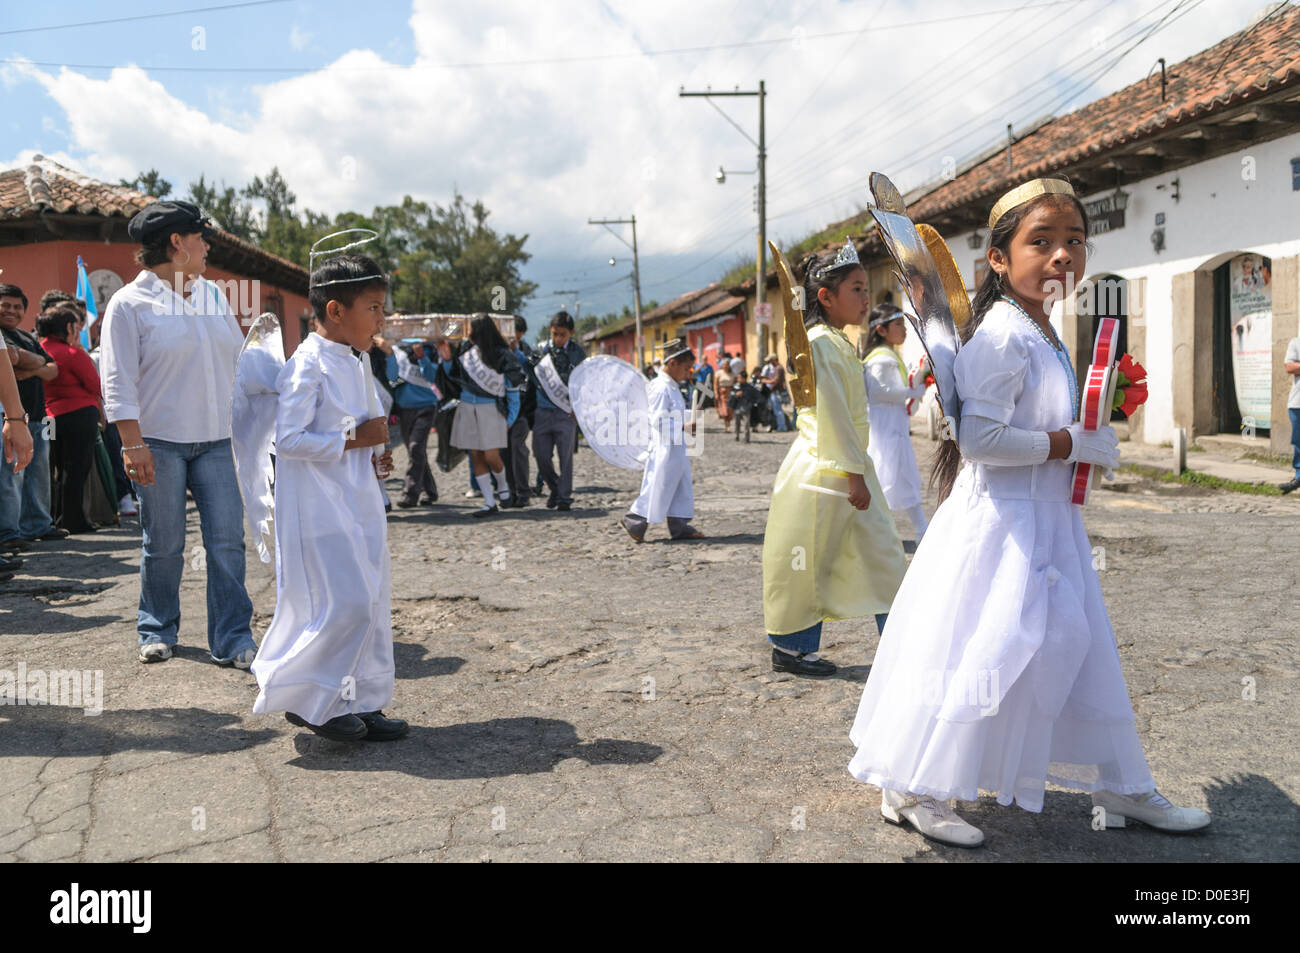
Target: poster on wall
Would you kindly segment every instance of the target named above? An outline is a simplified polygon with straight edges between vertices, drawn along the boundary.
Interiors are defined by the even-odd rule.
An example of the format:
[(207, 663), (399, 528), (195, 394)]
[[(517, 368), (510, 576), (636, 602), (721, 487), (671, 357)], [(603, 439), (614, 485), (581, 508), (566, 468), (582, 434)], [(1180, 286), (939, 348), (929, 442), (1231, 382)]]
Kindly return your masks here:
[(1229, 292), (1232, 365), (1236, 397), (1244, 430), (1252, 425), (1257, 430), (1270, 430), (1272, 375), (1272, 336), (1271, 259), (1255, 254), (1243, 254), (1232, 259), (1229, 268)]

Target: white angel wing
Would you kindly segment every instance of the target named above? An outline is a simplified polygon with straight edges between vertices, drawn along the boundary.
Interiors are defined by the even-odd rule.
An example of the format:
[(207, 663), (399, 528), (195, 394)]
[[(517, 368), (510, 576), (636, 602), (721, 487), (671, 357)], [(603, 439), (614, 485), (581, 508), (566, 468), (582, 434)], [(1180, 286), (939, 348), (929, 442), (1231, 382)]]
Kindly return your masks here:
[(249, 528), (262, 562), (270, 562), (273, 543), (274, 496), (273, 492), (274, 472), (272, 463), (278, 399), (276, 380), (285, 363), (283, 344), (279, 322), (274, 314), (266, 311), (255, 320), (244, 342), (238, 359), (232, 407), (232, 440), (237, 476)]

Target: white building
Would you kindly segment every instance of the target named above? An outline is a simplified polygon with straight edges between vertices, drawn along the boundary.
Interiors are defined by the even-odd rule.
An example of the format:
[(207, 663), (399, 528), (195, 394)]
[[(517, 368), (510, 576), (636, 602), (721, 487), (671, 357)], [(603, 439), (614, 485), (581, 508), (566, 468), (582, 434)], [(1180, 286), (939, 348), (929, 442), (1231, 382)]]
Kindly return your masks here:
[[(1149, 372), (1149, 401), (1130, 423), (1132, 439), (1156, 443), (1169, 441), (1175, 428), (1186, 428), (1190, 436), (1228, 432), (1266, 438), (1273, 453), (1291, 452), (1286, 402), (1292, 379), (1281, 366), (1288, 341), (1300, 332), (1300, 9), (1288, 3), (1213, 47), (1070, 114), (1042, 124), (1012, 146), (959, 171), (955, 178), (907, 195), (911, 218), (934, 225), (947, 241), (972, 292), (984, 271), (988, 210), (1001, 194), (1025, 180), (1051, 174), (1068, 176), (1090, 209), (1093, 233), (1086, 274), (1097, 283), (1096, 309), (1077, 299), (1058, 310), (1057, 324), (1082, 376), (1091, 357), (1095, 313), (1122, 317), (1122, 344)], [(878, 299), (893, 284), (880, 244), (871, 236), (862, 245)]]

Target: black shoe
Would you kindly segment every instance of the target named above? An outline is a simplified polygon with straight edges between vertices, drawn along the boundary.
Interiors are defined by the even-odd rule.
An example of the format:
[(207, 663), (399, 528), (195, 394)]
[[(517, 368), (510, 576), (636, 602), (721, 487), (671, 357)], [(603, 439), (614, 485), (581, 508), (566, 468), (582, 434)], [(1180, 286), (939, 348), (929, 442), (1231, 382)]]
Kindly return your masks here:
[(11, 571), (15, 571), (19, 569), (23, 566), (23, 560), (15, 557), (7, 557), (0, 556), (0, 572)]
[(517, 496), (512, 499), (511, 506), (514, 508), (525, 508), (529, 505), (530, 501), (529, 497), (523, 496)]
[(571, 503), (563, 502), (558, 502), (555, 507), (557, 511), (566, 512), (571, 511)]
[(19, 552), (29, 551), (32, 547), (30, 541), (16, 537), (12, 539), (0, 542), (0, 551)]
[(364, 724), (367, 730), (364, 740), (377, 741), (387, 741), (399, 739), (406, 736), (409, 732), (409, 724), (403, 720), (386, 718), (380, 710), (372, 712), (361, 713), (357, 716)]
[(1278, 488), (1283, 494), (1287, 494), (1295, 490), (1300, 487), (1300, 477), (1298, 477), (1286, 483), (1279, 484)]
[(400, 508), (405, 509), (416, 507), (418, 504), (416, 499), (402, 498), (398, 500), (396, 505)]
[(37, 537), (29, 538), (28, 542), (46, 541), (62, 539), (70, 535), (69, 531), (61, 527), (52, 527), (49, 531)]
[(0, 583), (5, 583), (11, 580), (15, 577), (15, 573), (8, 571), (0, 571)]
[(481, 508), (475, 511), (470, 515), (474, 518), (482, 518), (499, 514), (500, 510), (496, 505), (489, 508)]
[(316, 734), (331, 740), (344, 742), (361, 740), (367, 736), (367, 724), (355, 714), (346, 714), (330, 719), (321, 725), (312, 725), (299, 716), (291, 712), (286, 712), (285, 719), (295, 726), (306, 728)]
[(543, 480), (539, 479), (536, 483), (533, 489), (533, 495), (541, 495), (545, 489), (545, 485)]
[(420, 505), (430, 505), (435, 504), (438, 500), (438, 495), (436, 491), (431, 494), (426, 494), (420, 501)]
[(804, 654), (794, 656), (774, 648), (772, 655), (772, 669), (777, 672), (784, 672), (811, 677), (827, 677), (833, 675), (837, 670), (837, 666), (823, 659), (812, 660), (806, 659)]
[(549, 495), (545, 506), (550, 509), (554, 509), (558, 504), (558, 497), (556, 492), (552, 491)]

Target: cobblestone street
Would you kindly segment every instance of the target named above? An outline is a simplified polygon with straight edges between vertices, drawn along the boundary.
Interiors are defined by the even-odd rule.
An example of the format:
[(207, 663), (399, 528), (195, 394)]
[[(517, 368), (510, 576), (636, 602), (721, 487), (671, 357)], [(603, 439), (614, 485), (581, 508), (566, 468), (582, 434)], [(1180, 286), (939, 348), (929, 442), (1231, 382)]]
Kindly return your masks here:
[[(760, 556), (771, 483), (792, 435), (756, 433), (747, 445), (722, 432), (710, 411), (694, 467), (699, 542), (670, 544), (661, 525), (638, 547), (615, 522), (635, 495), (639, 475), (606, 466), (584, 447), (577, 455), (574, 511), (562, 515), (535, 504), (488, 521), (471, 520), (465, 467), (438, 476), (441, 503), (389, 517), (398, 693), (389, 713), (412, 722), (410, 738), (391, 744), (341, 746), (250, 711), (257, 687), (251, 674), (213, 665), (206, 654), (203, 570), (197, 558), (185, 572), (181, 647), (170, 663), (145, 666), (136, 662), (134, 625), (139, 547), (137, 522), (33, 549), (22, 575), (0, 589), (0, 670), (103, 670), (103, 713), (48, 706), (0, 707), (0, 860), (417, 860), (1296, 861), (1299, 709), (1294, 541), (1300, 500), (1239, 494), (1124, 476), (1095, 495), (1085, 514), (1147, 755), (1161, 791), (1176, 803), (1209, 808), (1216, 818), (1208, 832), (1179, 838), (1143, 828), (1094, 832), (1086, 794), (1050, 790), (1041, 816), (985, 799), (963, 811), (988, 837), (982, 851), (940, 847), (880, 819), (878, 792), (850, 778), (848, 732), (878, 639), (872, 619), (828, 624), (824, 653), (842, 667), (836, 678), (819, 682), (771, 672), (763, 631)], [(274, 612), (274, 575), (250, 548), (247, 577), (259, 639)], [(199, 544), (197, 518), (191, 504), (189, 551)], [(935, 445), (916, 437), (923, 468)]]

